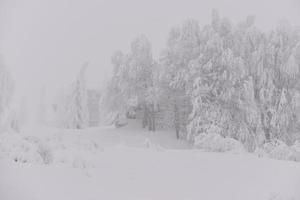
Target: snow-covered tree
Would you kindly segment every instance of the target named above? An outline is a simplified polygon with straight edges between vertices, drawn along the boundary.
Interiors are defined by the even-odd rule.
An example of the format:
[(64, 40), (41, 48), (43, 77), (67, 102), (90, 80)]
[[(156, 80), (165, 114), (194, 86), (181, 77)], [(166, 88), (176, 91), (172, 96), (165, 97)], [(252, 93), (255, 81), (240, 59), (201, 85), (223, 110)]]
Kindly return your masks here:
[(73, 126), (78, 129), (86, 128), (88, 124), (87, 95), (86, 83), (85, 78), (85, 72), (87, 67), (87, 63), (81, 68), (80, 72), (77, 77), (77, 80), (73, 83), (72, 88), (72, 99), (71, 106), (72, 118), (71, 118)]
[[(190, 109), (189, 88), (191, 84), (191, 72), (189, 66), (191, 61), (198, 57), (200, 50), (200, 36), (199, 34), (200, 28), (197, 21), (193, 20), (188, 20), (183, 23), (182, 27), (172, 29), (169, 36), (166, 49), (162, 51), (160, 59), (160, 63), (162, 67), (161, 83), (165, 92), (167, 95), (166, 100), (168, 100), (167, 104), (171, 104), (171, 112), (169, 105), (167, 109), (171, 117), (165, 119), (172, 121), (173, 125), (172, 127), (175, 128), (177, 138), (179, 138), (180, 132), (185, 132), (186, 124), (187, 124), (188, 114)], [(165, 124), (170, 124), (170, 122), (166, 121)]]
[(125, 114), (130, 107), (141, 107), (143, 111), (143, 128), (149, 125), (149, 129), (153, 130), (154, 120), (149, 120), (154, 118), (154, 107), (153, 98), (149, 96), (154, 95), (152, 87), (154, 87), (153, 78), (153, 72), (156, 64), (153, 59), (151, 45), (147, 38), (143, 34), (131, 42), (131, 51), (125, 55), (120, 52), (115, 53), (112, 58), (113, 70), (113, 75), (110, 81), (107, 85), (106, 91), (102, 101), (105, 108), (107, 105), (110, 109), (110, 110), (119, 114)]
[(87, 92), (85, 78), (85, 72), (87, 67), (86, 63), (81, 69), (76, 79), (69, 88), (65, 89), (56, 99), (56, 103), (54, 104), (54, 108), (56, 113), (57, 119), (57, 126), (65, 128), (82, 129), (88, 127), (88, 121), (87, 98)]

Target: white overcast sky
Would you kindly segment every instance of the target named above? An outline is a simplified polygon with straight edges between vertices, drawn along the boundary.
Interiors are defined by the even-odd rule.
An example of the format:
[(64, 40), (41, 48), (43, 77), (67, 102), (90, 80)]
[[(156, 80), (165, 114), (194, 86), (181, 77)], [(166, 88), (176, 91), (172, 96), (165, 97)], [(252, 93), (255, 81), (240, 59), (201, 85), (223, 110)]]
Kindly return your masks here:
[(212, 9), (218, 10), (221, 16), (229, 17), (234, 22), (242, 20), (248, 15), (256, 15), (256, 23), (260, 28), (267, 29), (273, 28), (280, 19), (288, 19), (291, 24), (299, 26), (300, 22), (300, 0), (180, 0), (57, 0), (0, 0), (0, 52), (6, 64), (10, 69), (15, 80), (18, 93), (31, 95), (40, 90), (42, 84), (49, 90), (58, 88), (71, 82), (75, 77), (81, 65), (86, 61), (90, 61), (90, 66), (87, 74), (90, 85), (101, 85), (104, 79), (109, 76), (110, 68), (110, 56), (116, 50), (128, 51), (130, 43), (137, 35), (144, 33), (152, 43), (154, 55), (158, 55), (159, 51), (165, 44), (167, 35), (171, 27), (179, 24), (187, 18), (199, 19), (200, 25), (210, 23), (210, 14)]

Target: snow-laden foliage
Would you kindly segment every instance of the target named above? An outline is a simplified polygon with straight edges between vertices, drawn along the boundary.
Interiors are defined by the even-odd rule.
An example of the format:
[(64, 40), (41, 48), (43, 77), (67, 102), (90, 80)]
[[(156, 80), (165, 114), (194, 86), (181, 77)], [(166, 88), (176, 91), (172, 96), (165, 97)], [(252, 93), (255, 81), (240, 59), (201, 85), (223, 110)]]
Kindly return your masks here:
[[(290, 146), (299, 138), (300, 126), (299, 113), (300, 75), (299, 71), (300, 63), (300, 38), (299, 31), (287, 23), (280, 23), (276, 29), (268, 32), (262, 32), (255, 25), (254, 17), (250, 16), (245, 20), (235, 25), (229, 19), (220, 17), (217, 12), (213, 10), (211, 23), (201, 27), (196, 20), (187, 20), (180, 26), (172, 28), (168, 37), (166, 46), (161, 52), (158, 62), (153, 60), (150, 48), (150, 42), (143, 37), (133, 41), (130, 54), (125, 55), (119, 52), (114, 55), (112, 61), (114, 68), (113, 76), (107, 87), (106, 97), (103, 105), (110, 111), (124, 113), (133, 108), (144, 111), (143, 124), (157, 124), (159, 128), (175, 129), (177, 138), (184, 138), (194, 142), (202, 135), (206, 136), (211, 127), (216, 127), (220, 130), (217, 134), (224, 138), (231, 138), (240, 142), (249, 151), (254, 151), (265, 144), (277, 139)], [(131, 102), (136, 102), (134, 106)]]
[(198, 22), (195, 20), (186, 20), (181, 27), (176, 27), (171, 30), (168, 37), (167, 46), (162, 52), (160, 58), (161, 73), (160, 80), (163, 92), (167, 96), (161, 104), (168, 104), (162, 112), (168, 112), (169, 117), (164, 118), (164, 124), (171, 124), (172, 129), (175, 129), (177, 138), (184, 135), (188, 121), (188, 115), (191, 109), (190, 97), (189, 95), (191, 83), (192, 72), (189, 68), (189, 63), (199, 55), (200, 49), (199, 45), (200, 39), (199, 31), (200, 29)]
[(27, 135), (23, 133), (11, 132), (5, 132), (0, 135), (0, 158), (4, 158), (14, 162), (25, 164), (51, 165), (62, 164), (67, 165), (71, 167), (77, 168), (81, 168), (92, 167), (92, 163), (89, 161), (94, 158), (100, 156), (95, 153), (101, 153), (103, 150), (98, 144), (90, 139), (82, 138), (75, 134), (70, 135), (58, 134), (53, 133), (52, 129), (49, 135), (45, 134), (46, 130), (41, 130), (41, 133), (31, 135)]
[(0, 138), (0, 156), (4, 156), (16, 162), (26, 163), (47, 164), (51, 164), (53, 161), (53, 155), (51, 150), (49, 146), (48, 146), (42, 141), (39, 138), (35, 137), (25, 137), (17, 133), (13, 132), (6, 132), (8, 133), (3, 133)]
[(143, 35), (139, 36), (131, 44), (131, 51), (125, 55), (119, 51), (115, 53), (112, 58), (112, 63), (114, 67), (113, 72), (113, 76), (108, 84), (102, 100), (102, 107), (105, 113), (110, 115), (110, 112), (121, 114), (126, 114), (131, 109), (140, 109), (142, 112), (143, 118), (142, 116), (143, 127), (149, 126), (149, 130), (155, 130), (155, 118), (154, 116), (157, 109), (157, 100), (160, 92), (155, 84), (155, 79), (153, 78), (156, 68), (156, 64), (153, 59), (151, 45), (148, 39)]
[(203, 39), (200, 45), (203, 49), (200, 53), (198, 58), (190, 64), (196, 73), (192, 90), (192, 100), (193, 109), (190, 115), (190, 122), (188, 127), (189, 137), (193, 141), (198, 135), (206, 134), (211, 126), (215, 126), (221, 129), (220, 134), (226, 137), (232, 137), (242, 142), (248, 150), (253, 151), (257, 147), (275, 138), (279, 138), (288, 144), (295, 140), (295, 132), (299, 131), (296, 119), (297, 114), (294, 109), (293, 96), (298, 93), (299, 62), (295, 60), (296, 45), (299, 40), (299, 36), (290, 29), (286, 29), (281, 26), (278, 29), (267, 34), (260, 32), (252, 23), (248, 24), (246, 21), (233, 29), (226, 19), (222, 20), (214, 12), (212, 24), (203, 28)]
[(284, 160), (295, 161), (300, 162), (300, 152), (299, 143), (297, 142), (295, 142), (295, 144), (291, 146), (286, 145), (285, 143), (279, 140), (274, 140), (270, 142), (265, 144), (261, 147), (256, 149), (255, 154), (259, 156), (260, 157), (268, 157), (273, 159)]
[(245, 150), (243, 144), (236, 140), (232, 138), (225, 138), (220, 135), (221, 130), (217, 127), (212, 127), (212, 126), (207, 130), (206, 134), (202, 134), (198, 135), (195, 139), (195, 146), (206, 151), (219, 152), (243, 153), (245, 152)]

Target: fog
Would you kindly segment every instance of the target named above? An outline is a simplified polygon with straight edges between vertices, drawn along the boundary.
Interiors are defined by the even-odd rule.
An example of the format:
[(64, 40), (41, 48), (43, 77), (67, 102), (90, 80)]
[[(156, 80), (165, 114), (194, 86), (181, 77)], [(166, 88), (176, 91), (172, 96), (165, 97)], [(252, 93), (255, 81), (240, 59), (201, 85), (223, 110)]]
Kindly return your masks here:
[(214, 0), (210, 1), (198, 0), (187, 0), (181, 1), (167, 0), (163, 1), (157, 0), (148, 1), (142, 0), (130, 0), (126, 1), (118, 0), (98, 0), (77, 1), (71, 0), (0, 0), (0, 49), (5, 65), (10, 68), (13, 77), (15, 81), (16, 98), (25, 97), (33, 106), (36, 102), (36, 97), (44, 86), (48, 92), (53, 94), (59, 89), (73, 80), (84, 62), (89, 61), (89, 67), (87, 73), (89, 87), (101, 87), (111, 72), (110, 56), (116, 50), (128, 51), (131, 40), (140, 34), (144, 34), (151, 40), (155, 58), (159, 55), (159, 51), (164, 47), (167, 35), (171, 27), (178, 25), (187, 18), (195, 18), (203, 25), (209, 22), (212, 9), (218, 10), (221, 16), (228, 17), (235, 22), (242, 20), (248, 15), (256, 15), (256, 25), (265, 31), (272, 28), (282, 19), (287, 19), (292, 25), (300, 26), (300, 0), (253, 0), (249, 1), (233, 0)]
[(300, 200), (300, 0), (0, 0), (0, 200), (97, 200), (101, 199), (144, 200)]

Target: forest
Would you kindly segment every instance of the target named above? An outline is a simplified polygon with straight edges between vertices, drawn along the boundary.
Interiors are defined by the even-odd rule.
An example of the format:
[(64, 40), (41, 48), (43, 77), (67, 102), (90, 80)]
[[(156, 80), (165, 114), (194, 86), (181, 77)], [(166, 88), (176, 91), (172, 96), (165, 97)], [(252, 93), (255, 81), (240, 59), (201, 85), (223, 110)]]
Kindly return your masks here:
[(230, 19), (221, 17), (216, 10), (211, 13), (211, 22), (204, 26), (200, 26), (197, 20), (186, 20), (182, 25), (172, 28), (168, 36), (165, 48), (161, 50), (159, 58), (155, 59), (152, 54), (151, 43), (144, 34), (131, 41), (130, 52), (117, 51), (112, 57), (113, 71), (112, 77), (103, 92), (101, 104), (102, 111), (112, 118), (121, 115), (129, 117), (133, 111), (136, 118), (140, 119), (142, 127), (147, 127), (151, 131), (158, 129), (174, 130), (174, 135), (178, 138), (190, 141), (196, 144), (205, 138), (219, 136), (236, 140), (242, 143), (245, 148), (251, 152), (267, 143), (282, 142), (288, 145), (294, 144), (300, 136), (300, 81), (299, 77), (300, 57), (300, 30), (293, 27), (286, 21), (281, 21), (275, 29), (267, 32), (259, 30), (255, 25), (255, 17), (249, 16), (243, 21), (236, 24), (232, 23)]

